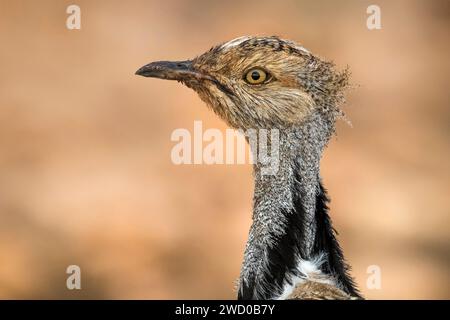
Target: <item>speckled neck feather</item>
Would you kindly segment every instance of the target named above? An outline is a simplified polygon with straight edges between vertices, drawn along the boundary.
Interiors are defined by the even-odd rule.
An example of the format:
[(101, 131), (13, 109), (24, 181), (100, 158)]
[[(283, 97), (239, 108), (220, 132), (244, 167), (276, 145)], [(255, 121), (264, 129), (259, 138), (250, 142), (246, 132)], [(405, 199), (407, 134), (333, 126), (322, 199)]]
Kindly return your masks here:
[(324, 148), (334, 127), (319, 113), (314, 113), (300, 126), (280, 130), (280, 164), (278, 172), (274, 175), (263, 175), (259, 164), (254, 165), (254, 175), (255, 183), (253, 219), (246, 248), (240, 277), (238, 295), (238, 299), (276, 299), (285, 294), (283, 288), (293, 284), (294, 278), (299, 279), (309, 277), (299, 269), (299, 261), (318, 261), (317, 266), (322, 273), (322, 277), (333, 283), (347, 294), (358, 297), (358, 293), (354, 286), (353, 281), (347, 273), (348, 267), (344, 261), (342, 252), (336, 239), (327, 210), (328, 199), (325, 190), (322, 186), (319, 171), (320, 159)]

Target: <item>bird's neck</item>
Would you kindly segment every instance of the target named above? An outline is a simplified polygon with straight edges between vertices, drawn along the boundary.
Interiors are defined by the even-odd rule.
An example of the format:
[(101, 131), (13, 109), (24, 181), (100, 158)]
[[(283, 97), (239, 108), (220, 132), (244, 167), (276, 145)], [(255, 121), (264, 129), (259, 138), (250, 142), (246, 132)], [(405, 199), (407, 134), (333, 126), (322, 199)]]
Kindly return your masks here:
[(241, 272), (238, 297), (244, 299), (273, 299), (285, 296), (299, 280), (308, 276), (304, 269), (318, 274), (324, 271), (323, 279), (336, 277), (332, 273), (335, 268), (346, 276), (345, 265), (342, 258), (342, 254), (334, 236), (327, 212), (325, 192), (321, 185), (319, 171), (320, 158), (331, 131), (324, 119), (313, 115), (300, 127), (279, 130), (278, 148), (279, 152), (279, 164), (277, 170), (268, 175), (260, 163), (254, 164), (254, 175), (255, 185), (252, 222)]

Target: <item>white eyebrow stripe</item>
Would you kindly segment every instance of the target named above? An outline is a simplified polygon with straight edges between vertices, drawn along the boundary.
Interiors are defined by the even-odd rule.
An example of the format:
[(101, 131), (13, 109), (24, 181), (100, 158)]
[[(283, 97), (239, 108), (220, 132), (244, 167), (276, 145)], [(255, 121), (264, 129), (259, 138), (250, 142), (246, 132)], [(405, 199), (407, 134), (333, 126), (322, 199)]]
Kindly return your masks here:
[(248, 36), (241, 36), (243, 37), (239, 37), (225, 43), (221, 46), (221, 49), (228, 49), (236, 46), (244, 42), (245, 41), (250, 39), (250, 37)]
[(296, 48), (307, 53), (309, 53), (311, 52), (302, 46), (297, 44), (296, 43), (295, 48)]
[[(220, 48), (226, 50), (235, 47), (248, 40), (252, 38), (249, 36), (242, 36), (237, 38), (236, 38), (227, 42), (223, 44)], [(303, 46), (296, 43), (292, 41), (285, 40), (281, 40), (289, 44), (293, 47), (310, 55), (310, 51), (303, 47)]]

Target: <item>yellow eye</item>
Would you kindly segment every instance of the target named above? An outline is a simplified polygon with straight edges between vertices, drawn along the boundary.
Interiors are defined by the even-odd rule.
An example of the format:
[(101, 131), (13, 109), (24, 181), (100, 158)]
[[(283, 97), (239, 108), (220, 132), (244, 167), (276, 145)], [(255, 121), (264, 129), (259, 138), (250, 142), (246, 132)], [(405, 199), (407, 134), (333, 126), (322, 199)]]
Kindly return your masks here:
[(255, 68), (256, 69), (251, 69), (250, 72), (249, 70), (245, 76), (245, 80), (250, 84), (259, 84), (263, 83), (268, 79), (268, 75), (264, 70)]

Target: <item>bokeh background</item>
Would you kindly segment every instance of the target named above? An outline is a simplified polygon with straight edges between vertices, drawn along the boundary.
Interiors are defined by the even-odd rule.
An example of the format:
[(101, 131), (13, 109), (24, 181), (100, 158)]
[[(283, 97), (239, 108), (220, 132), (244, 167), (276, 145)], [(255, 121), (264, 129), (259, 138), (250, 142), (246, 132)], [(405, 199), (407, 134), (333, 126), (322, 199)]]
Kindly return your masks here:
[[(450, 299), (449, 276), (450, 248), (449, 223), (450, 159), (449, 59), (450, 1), (264, 1), (10, 1), (0, 0), (0, 298), (51, 298), (222, 299), (235, 297), (234, 289), (251, 220), (252, 176), (251, 165), (173, 165), (170, 159), (172, 131), (177, 128), (193, 128), (193, 120), (202, 120), (204, 128), (226, 129), (225, 125), (207, 109), (194, 92), (176, 83), (138, 77), (133, 74), (139, 66), (154, 60), (191, 58), (213, 45), (243, 35), (277, 35), (297, 41), (315, 53), (352, 70), (352, 81), (359, 86), (349, 93), (345, 110), (354, 127), (342, 122), (322, 161), (322, 173), (332, 199), (332, 216), (349, 264), (364, 295), (371, 299)], [(381, 7), (382, 30), (369, 31), (366, 26), (366, 7), (375, 3)], [(66, 290), (67, 265), (78, 264), (82, 271), (82, 290)], [(66, 29), (66, 7), (75, 3), (81, 7), (82, 30)], [(380, 290), (367, 289), (368, 266), (379, 265), (383, 282)]]

